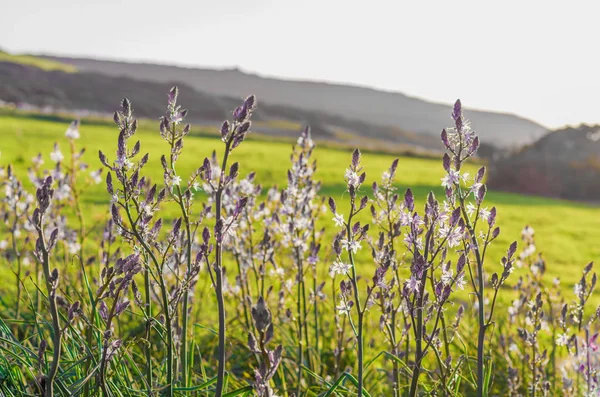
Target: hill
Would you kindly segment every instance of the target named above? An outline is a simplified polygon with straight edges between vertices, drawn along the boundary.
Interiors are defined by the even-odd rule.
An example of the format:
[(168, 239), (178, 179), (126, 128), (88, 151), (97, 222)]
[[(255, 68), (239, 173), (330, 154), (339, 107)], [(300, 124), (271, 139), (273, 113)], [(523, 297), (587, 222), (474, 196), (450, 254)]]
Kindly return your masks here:
[(595, 201), (600, 200), (600, 186), (597, 182), (600, 178), (600, 125), (590, 126), (583, 124), (577, 127), (568, 127), (554, 131), (546, 135), (533, 144), (526, 147), (510, 156), (491, 162), (491, 168), (489, 184), (494, 189), (546, 196)]
[[(448, 125), (451, 106), (426, 101), (395, 92), (387, 92), (363, 87), (306, 81), (296, 81), (262, 77), (258, 75), (246, 73), (236, 69), (228, 70), (204, 69), (141, 63), (132, 63), (90, 59), (46, 56), (46, 58), (72, 65), (83, 71), (95, 72), (113, 76), (127, 76), (157, 82), (180, 81), (194, 88), (216, 95), (242, 96), (249, 92), (256, 94), (263, 102), (312, 111), (317, 111), (345, 118), (351, 118), (367, 124), (397, 127), (420, 134), (439, 136), (440, 126)], [(545, 127), (515, 115), (485, 111), (469, 110), (468, 113), (483, 142), (501, 147), (516, 147), (532, 142), (546, 132)]]
[[(154, 119), (164, 111), (166, 95), (171, 86), (177, 84), (180, 88), (180, 100), (188, 110), (191, 122), (216, 125), (226, 118), (243, 96), (223, 96), (200, 91), (176, 79), (158, 82), (141, 80), (125, 76), (116, 76), (76, 69), (66, 71), (58, 67), (44, 68), (32, 61), (35, 57), (23, 58), (13, 58), (0, 59), (0, 100), (19, 104), (24, 103), (38, 107), (49, 107), (51, 111), (62, 110), (86, 112), (91, 111), (103, 114), (112, 114), (115, 108), (116, 98), (128, 97), (135, 103), (138, 116)], [(441, 146), (437, 137), (412, 133), (396, 127), (375, 125), (348, 117), (341, 117), (318, 111), (312, 111), (265, 103), (258, 95), (261, 105), (255, 117), (261, 123), (260, 132), (277, 136), (296, 136), (302, 124), (310, 124), (317, 139), (367, 147), (392, 150), (439, 151)], [(64, 65), (54, 61), (54, 65)], [(253, 92), (249, 89), (245, 95)]]

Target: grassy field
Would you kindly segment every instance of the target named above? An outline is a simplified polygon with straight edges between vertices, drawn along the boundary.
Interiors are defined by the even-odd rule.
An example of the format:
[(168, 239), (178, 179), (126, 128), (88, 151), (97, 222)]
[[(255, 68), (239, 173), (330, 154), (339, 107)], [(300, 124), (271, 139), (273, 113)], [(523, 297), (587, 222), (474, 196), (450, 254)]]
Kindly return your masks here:
[[(573, 295), (573, 286), (579, 279), (584, 265), (600, 256), (600, 248), (596, 242), (600, 211), (599, 206), (491, 191), (486, 198), (486, 207), (497, 206), (498, 224), (502, 230), (500, 238), (492, 244), (485, 260), (488, 272), (501, 270), (500, 260), (511, 242), (520, 239), (520, 231), (527, 223), (536, 230), (536, 243), (547, 262), (547, 280), (557, 277), (561, 278), (563, 295), (570, 299)], [(0, 111), (0, 166), (12, 164), (18, 176), (33, 193), (27, 174), (32, 158), (42, 152), (46, 169), (53, 166), (50, 155), (56, 141), (68, 161), (69, 144), (64, 136), (69, 121), (62, 116), (36, 115)], [(252, 171), (256, 172), (256, 180), (263, 185), (263, 191), (273, 185), (286, 186), (292, 143), (288, 140), (278, 140), (260, 135), (260, 124), (253, 135), (233, 152), (231, 161), (239, 161), (242, 177)], [(441, 197), (443, 193), (440, 183), (444, 174), (441, 159), (401, 156), (397, 173), (398, 191), (402, 194), (408, 186), (412, 189), (421, 209), (429, 190)], [(343, 175), (350, 161), (351, 148), (317, 147), (314, 156), (319, 164), (315, 179), (322, 181), (321, 196), (334, 196), (340, 213), (348, 214), (347, 197)], [(199, 344), (201, 357), (212, 356), (216, 340), (216, 306), (208, 277), (201, 277), (196, 290), (194, 310), (193, 337)], [(82, 120), (77, 148), (86, 147), (84, 159), (93, 171), (101, 167), (97, 154), (100, 149), (112, 160), (115, 154), (118, 131), (107, 119)], [(109, 197), (103, 182), (86, 189), (81, 197), (88, 229), (95, 228), (84, 250), (90, 256), (95, 254), (102, 228), (109, 215)], [(222, 151), (223, 144), (211, 128), (195, 127), (185, 142), (183, 154), (178, 163), (178, 175), (190, 175), (213, 150)], [(159, 158), (168, 148), (158, 132), (158, 123), (143, 120), (135, 137), (142, 142), (142, 153), (150, 152), (150, 160), (143, 173), (161, 186), (163, 177)], [(228, 312), (234, 326), (227, 337), (233, 346), (229, 348), (233, 355), (229, 367), (241, 383), (250, 382), (253, 376), (244, 370), (246, 351), (246, 335), (239, 332), (233, 308), (229, 304)], [(371, 194), (369, 186), (389, 167), (395, 156), (386, 153), (364, 152), (362, 162), (368, 175), (362, 193)], [(328, 211), (320, 219), (321, 226), (326, 226), (325, 249), (318, 266), (321, 281), (329, 280), (330, 244), (336, 231), (331, 220), (332, 216)], [(0, 285), (0, 311), (10, 310), (14, 277), (12, 266), (2, 257), (0, 276), (12, 281)], [(371, 278), (374, 266), (368, 249), (362, 249), (357, 258), (357, 271), (363, 276)], [(287, 357), (295, 357), (293, 337), (287, 334), (289, 327), (282, 322), (275, 333), (285, 341)], [(369, 387), (373, 395), (385, 395), (388, 390), (372, 369)], [(382, 334), (374, 332), (372, 338), (373, 348), (365, 356), (372, 360), (383, 342)], [(167, 220), (180, 215), (170, 202), (159, 213)], [(379, 330), (378, 316), (369, 316), (365, 326), (368, 331)], [(498, 299), (502, 306), (515, 299), (515, 293), (506, 290)], [(331, 299), (323, 302), (325, 310), (319, 313), (332, 313), (335, 305)], [(76, 286), (66, 282), (63, 286), (67, 294), (77, 295)], [(507, 283), (513, 285), (525, 271), (517, 269)], [(504, 308), (500, 308), (495, 317), (500, 325), (506, 317)], [(468, 164), (467, 171), (473, 175), (481, 164)], [(457, 301), (469, 299), (466, 292), (458, 292)], [(67, 214), (73, 222), (72, 227), (78, 227), (73, 213)], [(333, 339), (323, 340), (323, 350), (332, 348), (326, 344)], [(229, 257), (224, 266), (234, 266)], [(352, 366), (353, 352), (349, 351), (349, 362)], [(0, 241), (6, 238), (3, 230), (0, 234)], [(369, 221), (364, 212), (362, 221)], [(390, 365), (379, 360), (378, 365)], [(600, 300), (593, 296), (594, 304)]]
[[(520, 232), (524, 225), (529, 224), (535, 229), (538, 251), (542, 252), (547, 264), (549, 277), (560, 277), (563, 283), (570, 286), (579, 278), (581, 267), (600, 256), (596, 233), (600, 224), (600, 207), (560, 200), (490, 191), (486, 200), (487, 206), (496, 206), (498, 210), (498, 221), (503, 233), (492, 248), (488, 266), (493, 267), (509, 244), (520, 237)], [(63, 134), (68, 124), (64, 121), (43, 119), (13, 115), (1, 115), (0, 120), (0, 148), (2, 165), (13, 164), (21, 179), (26, 180), (26, 170), (34, 156), (41, 152), (44, 156), (47, 166), (51, 163), (49, 156), (55, 142), (62, 143), (61, 149), (65, 155), (69, 148)], [(247, 141), (235, 151), (234, 160), (240, 162), (242, 175), (252, 171), (257, 172), (257, 179), (265, 188), (274, 185), (283, 186), (286, 182), (286, 172), (289, 166), (290, 143), (261, 139)], [(399, 189), (402, 193), (407, 187), (411, 187), (420, 203), (431, 189), (440, 197), (443, 193), (439, 183), (443, 172), (440, 160), (410, 157), (401, 157), (398, 172)], [(350, 149), (317, 148), (315, 154), (318, 164), (317, 179), (323, 182), (322, 195), (334, 197), (343, 206), (343, 174), (350, 159)], [(97, 154), (99, 149), (112, 156), (114, 152), (118, 130), (106, 122), (95, 120), (88, 123), (83, 120), (79, 145), (88, 149), (85, 158), (93, 170), (101, 167)], [(222, 149), (222, 143), (206, 129), (196, 128), (186, 142), (186, 148), (178, 164), (182, 175), (188, 174), (201, 165), (202, 159), (213, 151)], [(146, 170), (155, 181), (161, 181), (160, 154), (167, 148), (156, 128), (151, 128), (151, 123), (143, 123), (136, 136), (142, 143), (142, 152), (150, 152), (150, 162)], [(92, 186), (83, 196), (84, 204), (91, 223), (102, 223), (107, 215), (109, 197), (103, 184)], [(379, 178), (395, 157), (389, 154), (363, 153), (368, 185)], [(471, 165), (471, 174), (477, 169), (478, 165)], [(326, 214), (323, 221), (328, 222), (331, 215)]]

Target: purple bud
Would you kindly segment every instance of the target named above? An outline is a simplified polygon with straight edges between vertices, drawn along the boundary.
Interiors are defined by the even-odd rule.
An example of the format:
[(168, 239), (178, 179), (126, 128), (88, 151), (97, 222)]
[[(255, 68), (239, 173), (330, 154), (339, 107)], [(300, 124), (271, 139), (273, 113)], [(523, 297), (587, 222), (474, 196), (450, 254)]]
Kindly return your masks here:
[(450, 224), (453, 226), (455, 226), (459, 220), (460, 218), (461, 211), (460, 207), (459, 207), (454, 210), (453, 209), (452, 215), (450, 220)]
[(406, 191), (404, 201), (405, 206), (408, 210), (412, 212), (414, 208), (414, 197), (411, 189), (409, 187)]
[(202, 167), (204, 170), (205, 180), (209, 181), (212, 180), (212, 169), (211, 164), (208, 158), (205, 158), (203, 163), (203, 167)]
[(255, 110), (256, 106), (256, 99), (255, 95), (249, 95), (245, 100), (243, 105), (247, 112), (250, 113)]
[(457, 262), (457, 275), (461, 274), (463, 270), (466, 263), (466, 258), (464, 254), (462, 254), (459, 258)]
[(112, 219), (115, 224), (120, 225), (120, 216), (118, 210), (118, 209), (114, 203), (113, 203), (111, 207), (111, 211)]
[(251, 126), (251, 122), (249, 121), (245, 121), (245, 122), (241, 124), (238, 128), (237, 133), (240, 134), (246, 134), (248, 130), (249, 130)]
[(117, 316), (124, 312), (128, 307), (130, 303), (128, 300), (126, 300), (117, 304), (115, 313)]
[(202, 234), (202, 238), (204, 243), (208, 244), (210, 239), (210, 232), (208, 228), (209, 227), (204, 227)]
[(486, 169), (483, 165), (478, 171), (476, 176), (475, 178), (475, 182), (477, 183), (481, 183), (485, 175)]
[(359, 177), (359, 184), (365, 183), (364, 182), (366, 178), (366, 174), (364, 171)]
[(517, 247), (517, 243), (515, 240), (510, 246), (507, 253), (508, 253), (508, 259), (509, 259), (515, 254)]
[(492, 238), (494, 239), (497, 238), (500, 233), (500, 229), (501, 228), (497, 227), (493, 230), (492, 234)]
[(481, 205), (485, 197), (487, 190), (486, 186), (485, 185), (481, 185), (477, 192), (476, 201), (478, 205)]
[(450, 144), (448, 138), (447, 132), (444, 128), (441, 133), (441, 139), (444, 144), (447, 148), (450, 148)]
[(132, 109), (130, 100), (127, 98), (123, 98), (121, 105), (122, 109), (122, 113), (127, 117), (131, 117)]
[(393, 176), (395, 173), (396, 172), (399, 161), (399, 160), (397, 157), (392, 163), (391, 167), (390, 168), (390, 176)]
[(246, 108), (242, 106), (238, 106), (233, 112), (233, 117), (235, 121), (240, 122), (244, 121), (246, 119), (247, 115), (247, 110)]
[(369, 197), (365, 196), (361, 199), (359, 210), (358, 208), (359, 211), (365, 208), (368, 202), (368, 198)]
[(336, 205), (335, 200), (331, 197), (330, 196), (328, 201), (329, 207), (333, 214), (335, 214), (337, 213), (336, 208), (337, 208)]
[(479, 137), (475, 136), (474, 140), (473, 141), (469, 150), (469, 153), (470, 155), (475, 153), (478, 149), (480, 145)]
[(460, 99), (457, 99), (454, 105), (452, 116), (455, 121), (459, 119), (462, 115), (462, 107)]
[(99, 158), (102, 164), (105, 166), (110, 168), (109, 163), (108, 165), (107, 159), (103, 152), (101, 151), (99, 151)]
[(361, 155), (360, 151), (358, 148), (354, 150), (352, 154), (352, 167), (357, 168), (359, 164)]
[(173, 86), (169, 92), (168, 97), (168, 104), (172, 106), (173, 105), (176, 103), (178, 95), (178, 88), (177, 86)]
[(103, 300), (100, 302), (99, 309), (99, 313), (102, 319), (106, 322), (108, 321), (108, 309), (106, 304)]
[(251, 312), (256, 328), (261, 332), (267, 329), (271, 323), (271, 312), (267, 307), (264, 298), (260, 296), (256, 305), (252, 307)]
[(496, 207), (492, 207), (492, 208), (490, 211), (490, 213), (488, 219), (488, 224), (491, 229), (495, 223), (496, 216), (497, 210), (496, 212)]
[(220, 129), (221, 138), (224, 142), (225, 141), (230, 131), (230, 125), (228, 121), (227, 120), (223, 122)]
[(446, 152), (443, 157), (443, 167), (446, 172), (450, 172), (450, 167), (451, 161), (450, 157)]

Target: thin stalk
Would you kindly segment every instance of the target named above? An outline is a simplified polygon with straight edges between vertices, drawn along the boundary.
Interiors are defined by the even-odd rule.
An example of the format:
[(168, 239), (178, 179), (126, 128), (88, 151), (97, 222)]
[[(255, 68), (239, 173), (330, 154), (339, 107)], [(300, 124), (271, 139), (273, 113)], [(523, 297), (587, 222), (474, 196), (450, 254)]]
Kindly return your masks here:
[[(217, 382), (215, 394), (216, 397), (222, 397), (224, 389), (225, 364), (226, 356), (225, 347), (226, 325), (226, 316), (224, 304), (223, 287), (223, 268), (222, 241), (217, 241), (216, 246), (216, 260), (215, 269), (216, 287), (215, 289), (218, 307), (219, 325), (218, 340), (218, 361)], [(232, 141), (232, 137), (226, 142), (218, 189), (216, 193), (216, 207), (215, 211), (216, 223), (221, 222), (222, 213), (222, 195), (224, 186), (225, 172), (228, 158)]]
[(303, 263), (301, 259), (297, 249), (295, 249), (297, 263), (298, 265), (298, 279), (297, 302), (297, 309), (298, 317), (297, 321), (298, 325), (298, 374), (297, 395), (300, 396), (302, 387), (302, 373), (303, 375), (302, 367), (304, 360), (303, 324), (302, 295), (304, 281), (303, 276)]
[(152, 369), (152, 356), (150, 340), (152, 324), (151, 298), (150, 275), (147, 269), (144, 274), (145, 298), (145, 314), (146, 318), (145, 333), (146, 343), (144, 348), (146, 360), (146, 364), (145, 368), (146, 374), (147, 392), (149, 396), (152, 395), (152, 380), (153, 376)]
[[(356, 302), (358, 315), (357, 334), (358, 356), (358, 396), (363, 397), (364, 384), (363, 373), (364, 370), (363, 365), (364, 346), (363, 345), (363, 330), (364, 312), (361, 303), (359, 294), (356, 270), (354, 258), (351, 250), (348, 250), (349, 259), (351, 266), (352, 273), (351, 276), (351, 280), (354, 291), (354, 297)], [(346, 225), (346, 230), (348, 241), (352, 241), (353, 236), (351, 226), (352, 219), (354, 215), (355, 207), (354, 199), (352, 199), (350, 213), (348, 221)]]
[(132, 228), (132, 231), (137, 240), (142, 246), (145, 252), (149, 255), (157, 270), (158, 276), (159, 287), (161, 291), (162, 304), (164, 308), (165, 322), (165, 326), (167, 337), (167, 355), (166, 359), (167, 363), (167, 383), (165, 391), (165, 395), (168, 397), (173, 397), (174, 390), (173, 379), (173, 331), (171, 317), (169, 310), (168, 294), (164, 280), (161, 265), (151, 249), (137, 231), (136, 224), (131, 215), (131, 211), (126, 196), (125, 209), (127, 216)]
[(43, 221), (43, 215), (40, 215), (40, 225), (38, 228), (38, 237), (41, 243), (42, 259), (42, 264), (46, 286), (50, 312), (52, 318), (53, 338), (53, 359), (52, 364), (46, 378), (47, 380), (45, 397), (54, 397), (54, 383), (58, 370), (61, 353), (61, 332), (58, 309), (56, 299), (56, 293), (51, 281), (51, 274), (49, 260), (49, 254), (42, 227)]

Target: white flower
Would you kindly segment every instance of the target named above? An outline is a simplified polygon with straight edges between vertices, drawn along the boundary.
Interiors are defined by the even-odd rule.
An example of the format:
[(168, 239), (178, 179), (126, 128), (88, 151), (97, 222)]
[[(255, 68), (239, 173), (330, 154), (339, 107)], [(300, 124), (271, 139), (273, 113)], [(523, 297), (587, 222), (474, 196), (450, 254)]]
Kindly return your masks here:
[(330, 269), (330, 274), (332, 277), (338, 274), (343, 275), (348, 274), (351, 268), (351, 265), (349, 264), (344, 263), (338, 260), (333, 263)]
[(172, 185), (179, 186), (181, 182), (181, 180), (182, 180), (180, 176), (176, 175), (172, 177), (171, 182), (174, 184)]
[(484, 220), (487, 221), (490, 215), (490, 212), (487, 207), (486, 208), (480, 209), (479, 213), (479, 217)]
[(235, 228), (237, 228), (238, 224), (236, 220), (233, 216), (229, 216), (229, 217), (225, 219), (225, 233), (223, 237), (224, 242), (226, 242), (227, 241), (229, 237), (234, 235)]
[(353, 241), (349, 242), (348, 240), (342, 239), (341, 242), (343, 249), (347, 249), (345, 250), (350, 251), (355, 254), (360, 248), (361, 250), (361, 246), (359, 241)]
[(464, 274), (460, 274), (462, 275), (457, 276), (455, 280), (455, 284), (459, 289), (464, 290), (464, 288), (467, 283), (466, 278), (465, 280)]
[(347, 169), (345, 175), (348, 185), (352, 186), (357, 187), (359, 183), (359, 177), (357, 173), (349, 169)]
[(56, 145), (54, 151), (50, 153), (50, 159), (56, 163), (57, 163), (61, 162), (64, 158), (64, 156), (57, 146)]
[(460, 181), (460, 175), (457, 171), (450, 169), (452, 170), (449, 170), (448, 174), (442, 178), (441, 177), (442, 182), (442, 186), (446, 188), (451, 188)]
[(69, 243), (68, 245), (69, 253), (73, 255), (78, 253), (80, 251), (81, 247), (81, 246), (79, 243), (75, 242), (73, 243)]
[(475, 207), (472, 202), (468, 203), (466, 207), (466, 211), (469, 217), (471, 217), (476, 210), (476, 207)]
[(522, 231), (522, 235), (525, 237), (533, 237), (533, 236), (535, 232), (533, 228), (531, 226), (527, 225)]
[(90, 172), (90, 176), (94, 182), (95, 184), (99, 184), (102, 182), (102, 178), (101, 176), (102, 170), (101, 169), (94, 171)]
[(285, 276), (285, 270), (281, 267), (275, 267), (275, 268), (270, 270), (270, 275), (273, 276), (277, 276), (281, 277)]
[(417, 279), (413, 274), (407, 282), (407, 286), (409, 290), (414, 292), (418, 295), (420, 293), (419, 288), (420, 290), (421, 281)]
[(453, 271), (452, 269), (448, 269), (446, 272), (445, 269), (442, 273), (441, 277), (441, 281), (446, 285), (450, 285), (452, 283), (453, 277)]
[(565, 346), (567, 345), (569, 340), (569, 336), (565, 333), (561, 333), (556, 339), (556, 344), (559, 346)]
[(348, 305), (348, 303), (344, 301), (342, 301), (336, 308), (339, 314), (343, 315), (348, 314), (350, 313), (352, 306)]
[(0, 240), (0, 250), (3, 250), (7, 248), (8, 246), (8, 242), (6, 240), (2, 240), (1, 242)]
[(344, 226), (344, 218), (343, 214), (340, 214), (336, 213), (334, 217), (332, 219), (337, 227), (341, 227)]
[(71, 139), (78, 139), (80, 138), (80, 134), (78, 128), (78, 123), (73, 121), (67, 129), (65, 134), (66, 138)]

